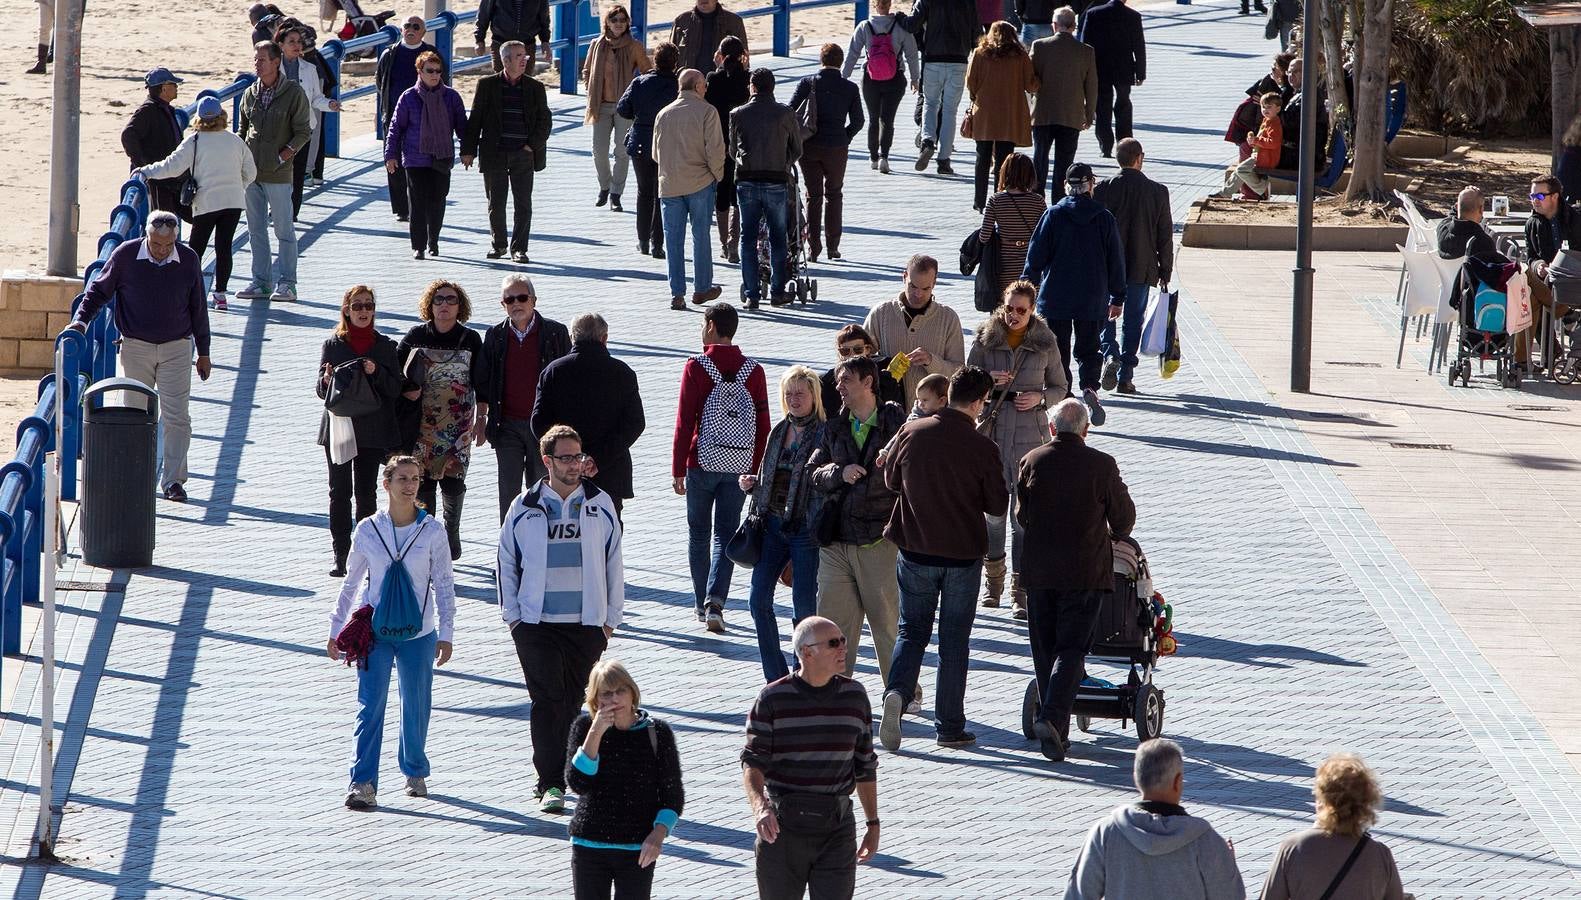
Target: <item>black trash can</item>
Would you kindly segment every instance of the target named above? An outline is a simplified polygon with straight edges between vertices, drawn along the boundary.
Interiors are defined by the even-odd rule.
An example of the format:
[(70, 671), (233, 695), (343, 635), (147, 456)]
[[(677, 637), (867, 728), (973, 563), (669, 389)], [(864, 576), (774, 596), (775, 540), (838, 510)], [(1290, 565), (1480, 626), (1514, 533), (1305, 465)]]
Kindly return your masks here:
[[(132, 568), (152, 565), (155, 542), (155, 482), (158, 446), (158, 398), (155, 390), (132, 378), (101, 379), (85, 391), (83, 397), (83, 449), (80, 534), (84, 562), (100, 568)], [(121, 398), (109, 397), (120, 392)]]

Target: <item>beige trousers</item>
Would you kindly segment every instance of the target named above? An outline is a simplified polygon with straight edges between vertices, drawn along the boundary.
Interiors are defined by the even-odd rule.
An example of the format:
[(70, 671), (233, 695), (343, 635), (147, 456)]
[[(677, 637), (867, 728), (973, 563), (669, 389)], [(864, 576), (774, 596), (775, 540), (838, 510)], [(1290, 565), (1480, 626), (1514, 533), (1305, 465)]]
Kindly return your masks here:
[(163, 470), (157, 486), (161, 488), (171, 483), (184, 483), (188, 478), (187, 459), (191, 436), (191, 421), (188, 410), (191, 382), (194, 365), (192, 339), (186, 338), (157, 344), (123, 337), (119, 356), (119, 367), (123, 377), (131, 378), (156, 389), (159, 402), (160, 420), (163, 431)]
[(848, 639), (846, 676), (853, 674), (864, 616), (870, 629), (883, 683), (887, 684), (890, 665), (897, 639), (899, 594), (896, 570), (898, 548), (886, 540), (867, 547), (841, 542), (820, 549), (817, 614), (835, 622)]

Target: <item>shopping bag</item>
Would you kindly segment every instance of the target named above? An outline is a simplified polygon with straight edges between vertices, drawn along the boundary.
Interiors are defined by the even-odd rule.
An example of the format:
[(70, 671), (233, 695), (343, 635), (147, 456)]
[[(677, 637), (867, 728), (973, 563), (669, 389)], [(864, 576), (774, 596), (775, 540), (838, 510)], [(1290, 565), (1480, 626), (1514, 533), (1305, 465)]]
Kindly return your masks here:
[(1168, 349), (1167, 334), (1171, 292), (1155, 291), (1151, 296), (1144, 317), (1142, 334), (1138, 353), (1144, 355), (1161, 355)]
[(1160, 376), (1166, 380), (1173, 377), (1180, 367), (1182, 356), (1177, 317), (1178, 305), (1178, 292), (1168, 292), (1166, 350), (1160, 357)]
[(330, 461), (336, 465), (341, 465), (356, 457), (358, 451), (352, 418), (331, 413), (328, 417), (329, 421), (328, 435)]
[(1530, 327), (1533, 319), (1531, 305), (1530, 287), (1524, 269), (1506, 282), (1507, 302), (1507, 319), (1506, 328), (1509, 334), (1516, 334)]

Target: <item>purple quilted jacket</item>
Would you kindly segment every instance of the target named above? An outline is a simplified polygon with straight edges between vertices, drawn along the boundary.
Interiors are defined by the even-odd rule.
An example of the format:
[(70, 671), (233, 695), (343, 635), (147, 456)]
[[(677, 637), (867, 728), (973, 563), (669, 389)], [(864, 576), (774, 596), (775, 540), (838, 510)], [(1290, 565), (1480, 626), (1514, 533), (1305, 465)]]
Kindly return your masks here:
[[(434, 165), (435, 158), (419, 150), (419, 141), (423, 103), (417, 92), (423, 89), (420, 84), (405, 91), (397, 101), (394, 120), (386, 135), (384, 154), (386, 160), (399, 160), (401, 167), (418, 168)], [(452, 132), (457, 140), (461, 139), (466, 123), (466, 113), (462, 99), (458, 92), (446, 85), (438, 89), (444, 92), (444, 103), (450, 114)], [(454, 159), (453, 152), (449, 158)]]

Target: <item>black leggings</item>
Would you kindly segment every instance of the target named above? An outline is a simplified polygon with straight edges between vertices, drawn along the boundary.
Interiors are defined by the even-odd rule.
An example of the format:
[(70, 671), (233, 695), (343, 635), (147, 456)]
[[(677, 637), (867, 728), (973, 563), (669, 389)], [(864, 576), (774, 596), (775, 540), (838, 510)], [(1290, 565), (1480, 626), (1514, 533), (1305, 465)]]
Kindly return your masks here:
[(979, 140), (975, 142), (976, 150), (974, 209), (981, 211), (985, 206), (989, 190), (996, 179), (998, 171), (1004, 160), (1015, 149), (1012, 141), (985, 141)]
[[(344, 565), (348, 555), (354, 523), (378, 511), (377, 495), (380, 468), (387, 451), (367, 448), (360, 450), (357, 456), (339, 465), (329, 462), (329, 513), (333, 552), (337, 563)], [(326, 446), (326, 460), (330, 454)], [(355, 499), (355, 516), (352, 508)]]
[(900, 104), (905, 94), (907, 83), (903, 74), (898, 72), (895, 77), (887, 81), (876, 81), (864, 75), (862, 81), (862, 92), (868, 118), (867, 136), (870, 158), (875, 159), (889, 156), (894, 134), (894, 122)]
[(663, 231), (658, 198), (658, 166), (650, 157), (632, 154), (630, 158), (631, 165), (636, 174), (637, 188), (636, 226), (639, 245), (648, 248), (663, 245)]
[(242, 213), (242, 209), (223, 209), (195, 216), (192, 221), (189, 244), (198, 257), (200, 267), (212, 233), (215, 241), (215, 270), (212, 291), (226, 293), (232, 268), (232, 250), (236, 231)]
[(448, 164), (441, 162), (442, 167), (415, 167), (405, 169), (407, 178), (409, 199), (409, 231), (412, 249), (437, 251), (439, 235), (443, 224), (446, 200), (450, 188), (451, 172)]

